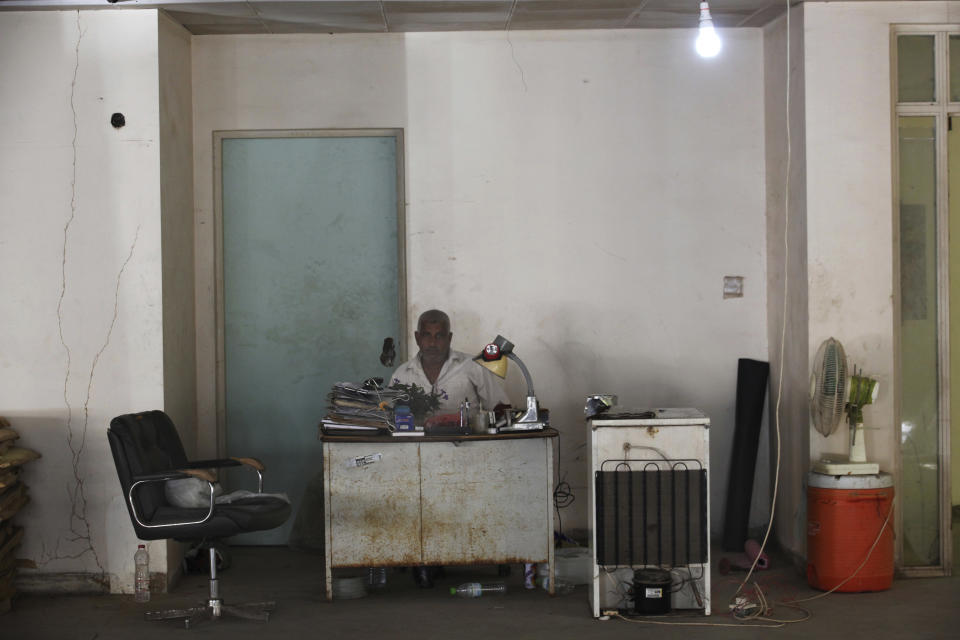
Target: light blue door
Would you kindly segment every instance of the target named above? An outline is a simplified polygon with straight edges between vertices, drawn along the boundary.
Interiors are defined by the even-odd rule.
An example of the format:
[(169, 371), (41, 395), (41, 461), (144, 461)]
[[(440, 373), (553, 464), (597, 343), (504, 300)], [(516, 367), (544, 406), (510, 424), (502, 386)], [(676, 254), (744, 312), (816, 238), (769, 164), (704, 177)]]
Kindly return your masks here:
[[(385, 336), (401, 343), (398, 219), (398, 136), (385, 136), (323, 137), (223, 138), (222, 147), (223, 321), (226, 455), (261, 457), (267, 468), (264, 492), (286, 492), (291, 498), (294, 514), (283, 528), (235, 537), (239, 544), (286, 544), (308, 481), (321, 470), (322, 455), (316, 428), (325, 411), (327, 393), (335, 381), (358, 381), (375, 376), (387, 377), (391, 371), (378, 361)], [(234, 471), (228, 484), (243, 485)]]

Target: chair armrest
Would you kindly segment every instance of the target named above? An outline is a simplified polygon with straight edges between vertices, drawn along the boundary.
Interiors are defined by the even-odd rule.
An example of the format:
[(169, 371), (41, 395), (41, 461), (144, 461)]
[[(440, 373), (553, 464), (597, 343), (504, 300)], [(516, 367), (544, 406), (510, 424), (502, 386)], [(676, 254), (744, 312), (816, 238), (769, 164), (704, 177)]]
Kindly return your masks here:
[(189, 461), (184, 468), (216, 468), (237, 466), (244, 465), (249, 466), (261, 472), (265, 470), (265, 466), (259, 459), (251, 457), (229, 457), (231, 458), (194, 461)]
[(184, 467), (178, 470), (187, 473), (191, 473), (195, 470), (208, 469), (213, 469), (226, 467), (247, 466), (256, 471), (258, 475), (258, 492), (263, 493), (263, 473), (265, 470), (265, 466), (259, 459), (250, 457), (233, 457), (224, 459), (216, 459), (196, 461), (190, 461)]
[(200, 469), (185, 468), (158, 472), (150, 474), (137, 475), (132, 478), (135, 483), (144, 482), (167, 481), (165, 480), (181, 479), (189, 477), (195, 477), (210, 483), (215, 483), (217, 479), (214, 473), (207, 469)]
[(224, 459), (215, 459), (192, 461), (188, 461), (181, 469), (210, 469), (228, 467), (241, 466), (241, 464), (238, 460), (231, 458)]
[(244, 465), (249, 466), (262, 473), (265, 469), (264, 465), (259, 459), (250, 457), (233, 457), (230, 459)]
[(211, 484), (215, 483), (217, 479), (216, 475), (209, 469), (181, 469), (182, 472), (187, 475), (204, 480)]
[[(128, 501), (133, 517), (139, 525), (145, 528), (161, 528), (200, 524), (204, 523), (212, 517), (215, 505), (215, 485), (216, 479), (211, 471), (200, 469), (195, 470), (190, 469), (186, 470), (175, 470), (135, 476), (128, 492)], [(159, 524), (148, 524), (142, 521), (134, 500), (134, 493), (140, 485), (157, 482), (163, 482), (174, 479), (182, 479), (189, 477), (196, 477), (206, 481), (209, 487), (209, 506), (207, 514), (201, 520), (181, 521)]]

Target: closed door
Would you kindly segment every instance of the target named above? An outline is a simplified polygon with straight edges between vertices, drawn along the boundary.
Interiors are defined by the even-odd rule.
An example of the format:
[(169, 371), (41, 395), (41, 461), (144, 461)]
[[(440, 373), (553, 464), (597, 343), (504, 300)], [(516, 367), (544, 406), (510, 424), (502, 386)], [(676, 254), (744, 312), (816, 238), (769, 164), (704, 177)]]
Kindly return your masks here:
[[(384, 337), (402, 338), (402, 234), (400, 165), (402, 161), (401, 136), (396, 130), (373, 135), (357, 132), (310, 134), (219, 134), (222, 198), (222, 413), (226, 455), (261, 457), (267, 468), (264, 492), (285, 492), (291, 498), (294, 516), (280, 529), (236, 537), (241, 544), (286, 544), (297, 514), (303, 509), (320, 509), (319, 504), (301, 504), (307, 483), (321, 471), (322, 454), (316, 431), (332, 384), (337, 381), (357, 381), (391, 372), (378, 361)], [(226, 487), (250, 486), (234, 472)]]

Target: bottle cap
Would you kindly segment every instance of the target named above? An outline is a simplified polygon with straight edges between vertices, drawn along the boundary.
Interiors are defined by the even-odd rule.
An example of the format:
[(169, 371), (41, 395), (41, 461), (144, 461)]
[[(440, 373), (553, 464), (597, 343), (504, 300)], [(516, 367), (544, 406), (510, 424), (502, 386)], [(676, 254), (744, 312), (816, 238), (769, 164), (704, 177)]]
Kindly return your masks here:
[(455, 587), (450, 587), (450, 589), (449, 589), (451, 594), (454, 595), (458, 592), (457, 591)]

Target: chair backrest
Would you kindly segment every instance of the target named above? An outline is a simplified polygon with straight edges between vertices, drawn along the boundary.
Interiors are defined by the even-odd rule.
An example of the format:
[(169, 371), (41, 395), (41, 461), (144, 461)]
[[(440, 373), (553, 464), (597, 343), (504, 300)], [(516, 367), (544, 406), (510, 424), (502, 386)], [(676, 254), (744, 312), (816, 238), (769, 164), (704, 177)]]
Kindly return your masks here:
[[(129, 492), (134, 477), (183, 467), (187, 462), (187, 457), (176, 429), (169, 417), (163, 411), (155, 410), (139, 413), (121, 415), (113, 419), (108, 430), (108, 437), (123, 495), (131, 520), (138, 535), (142, 533), (133, 516), (128, 499)], [(134, 498), (142, 518), (150, 519), (158, 508), (167, 504), (163, 483), (158, 482), (141, 485), (137, 490)]]

